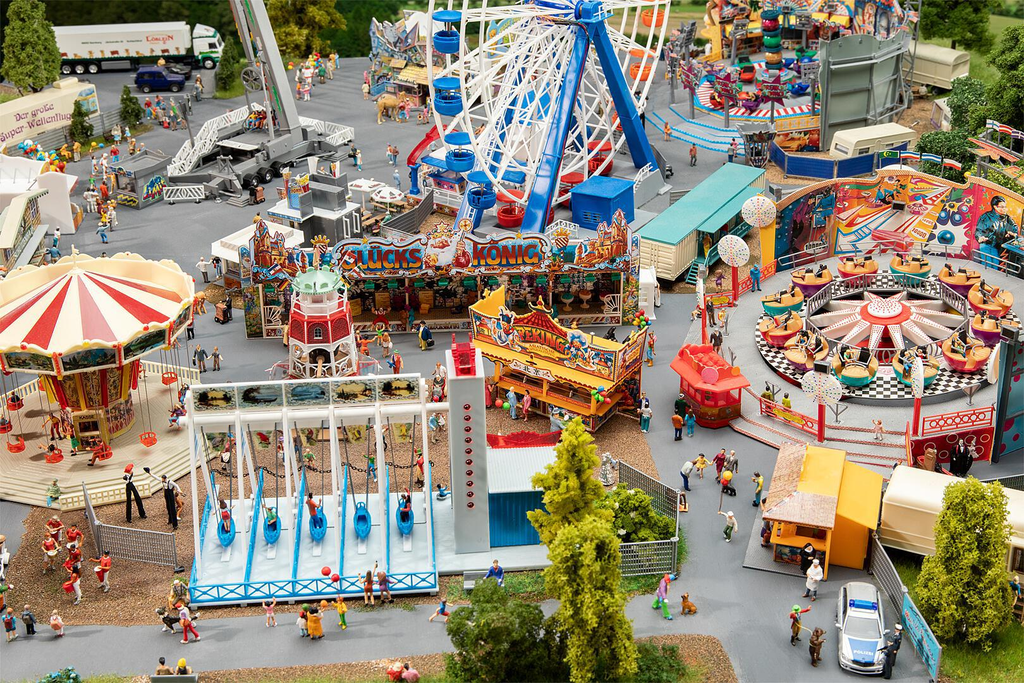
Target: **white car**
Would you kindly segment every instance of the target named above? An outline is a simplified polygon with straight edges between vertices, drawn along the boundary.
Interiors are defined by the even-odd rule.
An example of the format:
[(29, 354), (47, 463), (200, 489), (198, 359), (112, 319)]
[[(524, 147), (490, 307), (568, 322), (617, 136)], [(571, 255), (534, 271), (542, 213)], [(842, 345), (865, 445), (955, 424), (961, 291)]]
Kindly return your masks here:
[(871, 675), (883, 673), (884, 654), (881, 650), (886, 644), (885, 635), (889, 632), (884, 626), (884, 614), (881, 594), (874, 585), (864, 582), (849, 582), (841, 587), (838, 599), (836, 624), (839, 636), (838, 658), (841, 668), (856, 673)]

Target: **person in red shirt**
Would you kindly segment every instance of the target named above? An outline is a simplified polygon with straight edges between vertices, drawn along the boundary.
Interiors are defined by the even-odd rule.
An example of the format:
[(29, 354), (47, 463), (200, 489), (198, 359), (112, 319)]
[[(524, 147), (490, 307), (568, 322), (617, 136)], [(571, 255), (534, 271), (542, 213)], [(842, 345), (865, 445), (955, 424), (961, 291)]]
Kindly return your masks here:
[(98, 566), (94, 567), (97, 577), (104, 592), (109, 592), (109, 584), (108, 575), (112, 567), (112, 561), (109, 551), (104, 551), (101, 558), (90, 558), (90, 562), (99, 562)]
[(55, 568), (54, 561), (58, 552), (58, 546), (51, 536), (46, 536), (41, 545), (44, 554), (43, 558), (44, 564), (43, 571), (44, 575), (48, 571)]
[(230, 533), (231, 523), (231, 512), (225, 500), (221, 500), (220, 505), (223, 531), (226, 533)]
[(56, 544), (60, 544), (62, 534), (64, 530), (64, 526), (57, 515), (53, 515), (45, 524), (46, 530), (47, 532)]
[(67, 538), (69, 543), (76, 543), (80, 548), (84, 540), (84, 533), (78, 528), (76, 524), (71, 524), (66, 531)]
[(810, 611), (811, 607), (809, 606), (801, 611), (799, 605), (795, 605), (789, 615), (791, 622), (791, 645), (796, 646), (796, 641), (800, 640), (799, 635), (802, 628), (801, 619), (801, 615)]

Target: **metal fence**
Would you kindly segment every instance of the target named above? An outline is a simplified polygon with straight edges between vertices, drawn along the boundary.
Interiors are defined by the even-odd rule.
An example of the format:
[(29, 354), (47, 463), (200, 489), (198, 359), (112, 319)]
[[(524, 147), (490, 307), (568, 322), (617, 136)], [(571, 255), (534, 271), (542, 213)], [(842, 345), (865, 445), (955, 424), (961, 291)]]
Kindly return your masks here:
[(99, 521), (92, 506), (86, 484), (83, 482), (82, 486), (87, 518), (96, 547), (97, 556), (105, 551), (109, 551), (112, 557), (120, 560), (144, 562), (172, 567), (176, 573), (186, 569), (178, 563), (175, 533), (163, 532), (111, 525)]
[(1016, 475), (1011, 475), (981, 480), (985, 483), (999, 482), (1003, 487), (1019, 491), (1024, 491), (1024, 474), (1018, 474)]
[[(878, 168), (878, 156), (874, 153), (842, 159), (830, 159), (789, 154), (773, 141), (769, 154), (770, 159), (783, 170), (785, 176), (793, 176), (828, 179), (854, 177), (873, 173)], [(905, 151), (908, 143), (903, 143), (892, 149), (896, 151)]]
[(655, 512), (673, 521), (673, 535), (670, 539), (658, 541), (623, 543), (620, 546), (621, 559), (620, 568), (622, 576), (633, 576), (665, 574), (675, 574), (677, 570), (679, 516), (678, 509), (678, 491), (623, 462), (618, 463), (619, 483), (624, 484), (631, 489), (638, 489), (649, 495)]
[[(73, 141), (69, 136), (70, 125), (34, 135), (32, 140), (46, 150), (59, 148), (65, 143), (70, 145)], [(120, 107), (114, 110), (102, 112), (89, 117), (88, 122), (94, 126), (94, 135), (99, 135), (110, 131), (114, 125), (122, 123), (120, 116)], [(85, 151), (83, 148), (83, 157)]]

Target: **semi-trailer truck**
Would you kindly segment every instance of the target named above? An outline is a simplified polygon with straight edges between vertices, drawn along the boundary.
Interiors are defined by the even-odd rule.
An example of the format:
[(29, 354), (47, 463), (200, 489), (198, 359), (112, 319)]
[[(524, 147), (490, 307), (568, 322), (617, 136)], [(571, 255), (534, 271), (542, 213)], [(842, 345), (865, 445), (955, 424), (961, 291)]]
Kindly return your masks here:
[(155, 63), (162, 58), (167, 62), (185, 63), (212, 70), (219, 61), (223, 48), (223, 41), (216, 29), (200, 24), (191, 29), (185, 21), (173, 22), (69, 26), (53, 28), (61, 55), (61, 71), (65, 74), (97, 73), (102, 70), (133, 69), (144, 63)]

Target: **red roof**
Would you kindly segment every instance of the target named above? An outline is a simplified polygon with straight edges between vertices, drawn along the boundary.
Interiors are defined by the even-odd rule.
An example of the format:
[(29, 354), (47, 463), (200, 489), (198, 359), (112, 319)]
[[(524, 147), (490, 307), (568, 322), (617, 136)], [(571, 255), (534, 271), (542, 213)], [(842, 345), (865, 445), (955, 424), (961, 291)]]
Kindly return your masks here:
[[(694, 345), (686, 344), (681, 347), (676, 357), (671, 364), (671, 368), (679, 374), (684, 382), (698, 390), (715, 392), (719, 393), (749, 387), (750, 383), (740, 372), (738, 367), (731, 366), (713, 350), (712, 345)], [(704, 376), (707, 369), (713, 369), (717, 375), (716, 382), (706, 382)]]

